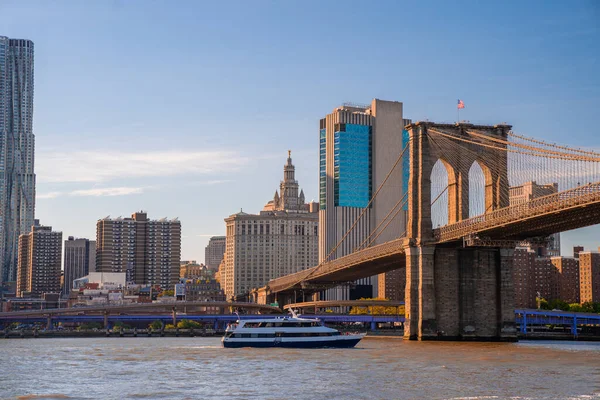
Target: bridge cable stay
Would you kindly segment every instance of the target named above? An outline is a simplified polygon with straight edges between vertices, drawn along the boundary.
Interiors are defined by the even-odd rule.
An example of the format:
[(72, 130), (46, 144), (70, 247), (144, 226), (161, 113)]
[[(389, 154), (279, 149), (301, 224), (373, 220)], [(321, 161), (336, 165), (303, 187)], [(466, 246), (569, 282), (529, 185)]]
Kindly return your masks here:
[[(467, 135), (460, 136), (436, 127), (428, 129), (428, 138), (431, 144), (438, 148), (440, 154), (445, 158), (446, 163), (453, 166), (454, 171), (445, 171), (452, 174), (463, 174), (469, 171), (469, 217), (494, 211), (492, 205), (508, 205), (580, 187), (587, 184), (600, 182), (600, 153), (547, 143), (510, 132), (508, 138), (487, 135), (475, 129), (465, 131)], [(443, 213), (443, 204), (434, 204), (441, 198), (447, 198), (447, 194), (449, 179), (432, 174), (431, 178), (433, 206)], [(508, 182), (509, 190), (499, 190), (495, 202), (485, 202), (485, 187), (491, 185), (499, 182), (486, 182), (486, 176), (502, 176), (504, 173)], [(471, 176), (474, 166), (464, 163), (476, 159), (480, 169), (479, 174), (482, 183), (475, 189)], [(536, 183), (532, 186), (539, 192), (531, 194), (529, 199), (518, 196), (519, 187), (530, 182)], [(492, 153), (497, 152), (498, 156), (494, 159), (483, 159), (476, 151), (477, 147), (486, 148), (486, 158)], [(440, 225), (447, 224), (447, 217), (443, 215), (436, 220)], [(433, 171), (437, 173), (443, 168), (436, 164)], [(460, 154), (468, 154), (473, 157), (461, 157)], [(475, 201), (471, 198), (474, 191), (476, 196)], [(454, 146), (457, 151), (447, 151)], [(479, 214), (473, 214), (473, 209), (477, 209)], [(432, 209), (432, 223), (434, 218)]]
[[(372, 238), (368, 245), (365, 247), (370, 247), (375, 241), (385, 230), (388, 226), (395, 218), (403, 208), (406, 203), (407, 203), (408, 199), (406, 198), (403, 202), (401, 206), (400, 206), (382, 229), (378, 232), (376, 236)], [(406, 233), (406, 229), (405, 232), (399, 237), (404, 237)]]
[[(365, 248), (362, 246), (369, 247), (373, 243), (375, 239), (379, 237), (387, 227), (391, 221), (393, 221), (402, 209), (407, 202), (407, 197), (408, 193), (405, 193), (391, 209), (388, 213), (380, 222), (371, 232), (368, 237), (363, 240), (352, 252)], [(395, 210), (394, 214), (388, 222), (374, 239), (370, 240), (373, 236), (378, 230), (388, 219), (388, 218)]]
[[(366, 213), (384, 186), (392, 175), (394, 171), (403, 159), (409, 148), (412, 140), (409, 140), (404, 147), (398, 157), (380, 185), (378, 187), (365, 208), (361, 212), (352, 225), (345, 233), (339, 241), (321, 263), (315, 267), (311, 268), (309, 273), (301, 279), (306, 280), (316, 273), (323, 264), (331, 260), (332, 256), (348, 236), (355, 228)], [(295, 284), (291, 283), (290, 288)], [(394, 210), (392, 209), (388, 215)]]
[(403, 157), (410, 145), (410, 139), (406, 145), (401, 152), (397, 159), (388, 173), (373, 195), (365, 208), (361, 212), (353, 224), (342, 237), (336, 245), (325, 258), (324, 262), (330, 261), (331, 257), (348, 236), (352, 230), (356, 227), (361, 218), (366, 214), (366, 212), (369, 208), (396, 168), (400, 163), (402, 161)]

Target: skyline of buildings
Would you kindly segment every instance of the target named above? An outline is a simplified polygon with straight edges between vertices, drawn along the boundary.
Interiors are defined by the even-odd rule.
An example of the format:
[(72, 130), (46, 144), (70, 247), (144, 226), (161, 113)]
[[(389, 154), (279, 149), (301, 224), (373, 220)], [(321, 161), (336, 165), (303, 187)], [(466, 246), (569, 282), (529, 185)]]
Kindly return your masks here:
[(98, 220), (97, 225), (96, 250), (96, 272), (126, 272), (127, 283), (159, 285), (163, 288), (172, 289), (179, 279), (181, 255), (181, 222), (177, 219), (149, 220), (145, 211), (132, 213), (131, 219), (119, 217), (114, 219), (108, 217)]
[(268, 202), (259, 214), (249, 214), (241, 211), (226, 218), (226, 248), (224, 262), (219, 272), (222, 287), (228, 299), (234, 296), (242, 295), (265, 285), (269, 280), (315, 266), (318, 261), (318, 203), (305, 203), (304, 195), (295, 179), (295, 169), (289, 151), (287, 161), (284, 167), (284, 178), (280, 183), (280, 194), (276, 191), (273, 199)]
[(35, 202), (35, 187), (34, 156), (35, 138), (33, 132), (34, 63), (34, 43), (30, 40), (16, 39), (0, 36), (0, 283), (17, 281), (19, 235), (28, 233), (34, 224)]
[[(374, 99), (369, 106), (344, 104), (320, 121), (319, 188), (319, 220), (318, 261), (308, 266), (313, 266), (326, 259), (347, 230), (365, 210), (364, 221), (359, 222), (354, 232), (333, 253), (331, 259), (350, 253), (367, 240), (392, 209), (393, 199), (400, 197), (407, 182), (402, 164), (390, 177), (397, 185), (388, 185), (368, 208), (368, 202), (407, 141), (403, 127), (411, 121), (403, 118), (403, 103)], [(15, 281), (19, 271), (20, 244), (14, 237), (34, 226), (35, 192), (33, 116), (34, 48), (32, 41), (0, 36), (0, 130), (2, 137), (0, 160), (1, 175), (0, 252), (0, 281)], [(136, 223), (129, 227), (106, 234), (103, 227), (102, 236), (116, 235), (112, 242), (120, 251), (108, 258), (108, 246), (98, 258), (103, 261), (102, 270), (124, 270), (132, 282), (158, 282), (169, 287), (173, 286), (171, 244), (160, 244), (157, 256), (155, 243), (145, 247), (139, 244), (137, 238), (131, 241), (131, 232), (140, 232), (140, 238), (153, 235), (152, 227), (147, 233)], [(294, 178), (295, 170), (288, 152), (288, 162), (284, 167), (284, 178), (274, 196), (261, 213), (282, 211), (303, 213), (312, 209), (305, 202), (305, 197)], [(370, 295), (397, 300), (403, 298), (403, 275), (400, 270), (356, 282), (358, 286), (371, 286)], [(557, 184), (539, 185), (535, 182), (529, 182), (521, 186), (510, 188), (512, 205), (557, 192)], [(90, 271), (90, 247), (87, 251), (87, 262), (76, 261), (75, 248), (68, 248), (65, 240), (64, 281), (69, 282)], [(204, 252), (211, 257), (210, 268), (215, 269), (221, 264), (225, 250), (226, 236), (214, 236)], [(402, 211), (382, 235), (372, 240), (372, 244), (379, 244), (397, 236), (404, 230), (406, 209)], [(553, 257), (548, 260), (559, 272), (560, 276), (569, 275), (574, 268), (570, 258)], [(544, 249), (547, 256), (558, 256), (560, 252), (560, 235), (556, 234)], [(344, 299), (349, 297), (348, 287), (341, 287), (325, 292), (325, 299)], [(560, 287), (566, 297), (574, 298), (575, 287), (564, 288), (559, 285), (547, 293), (558, 293)], [(262, 275), (251, 276), (251, 280), (262, 279)], [(242, 219), (244, 213), (234, 214)], [(157, 237), (167, 233), (156, 232)], [(241, 286), (247, 290), (250, 283)], [(283, 272), (291, 269), (284, 265)], [(122, 241), (121, 233), (128, 238)], [(108, 238), (103, 245), (110, 245)], [(167, 257), (171, 266), (167, 268)], [(63, 292), (68, 288), (65, 283)]]

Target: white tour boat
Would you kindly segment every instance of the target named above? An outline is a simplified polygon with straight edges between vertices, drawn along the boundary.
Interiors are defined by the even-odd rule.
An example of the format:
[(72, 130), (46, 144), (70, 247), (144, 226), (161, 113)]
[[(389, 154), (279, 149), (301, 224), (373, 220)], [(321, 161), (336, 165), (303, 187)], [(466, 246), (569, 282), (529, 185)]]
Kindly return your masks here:
[(325, 327), (319, 319), (298, 318), (292, 310), (292, 317), (281, 317), (258, 319), (239, 320), (234, 324), (230, 324), (227, 328), (222, 341), (223, 346), (227, 348), (252, 347), (314, 348), (353, 348), (366, 334), (342, 334), (335, 329)]

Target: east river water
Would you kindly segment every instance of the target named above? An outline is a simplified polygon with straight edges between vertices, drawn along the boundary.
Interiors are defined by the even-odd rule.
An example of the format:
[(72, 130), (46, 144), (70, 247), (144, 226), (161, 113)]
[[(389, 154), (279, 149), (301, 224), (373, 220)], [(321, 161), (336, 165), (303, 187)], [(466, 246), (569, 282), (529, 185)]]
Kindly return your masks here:
[(363, 339), (355, 349), (223, 349), (218, 338), (98, 338), (94, 339), (16, 339), (0, 340), (0, 399), (7, 399), (213, 399), (532, 399), (600, 399), (600, 343), (565, 342), (475, 343), (429, 343), (409, 342), (398, 339)]

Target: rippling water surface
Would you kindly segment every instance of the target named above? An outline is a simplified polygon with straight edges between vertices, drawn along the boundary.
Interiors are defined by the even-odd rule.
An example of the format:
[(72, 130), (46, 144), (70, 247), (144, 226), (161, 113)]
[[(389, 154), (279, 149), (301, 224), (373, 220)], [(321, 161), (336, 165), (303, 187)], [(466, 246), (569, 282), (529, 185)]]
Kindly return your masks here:
[(215, 398), (238, 399), (560, 399), (600, 399), (600, 343), (543, 342), (499, 343), (430, 343), (409, 342), (397, 339), (363, 339), (355, 349), (292, 350), (288, 349), (223, 349), (218, 338), (99, 338), (95, 339), (13, 339), (0, 341), (0, 357), (2, 364), (0, 375), (0, 398), (91, 399), (196, 399)]

